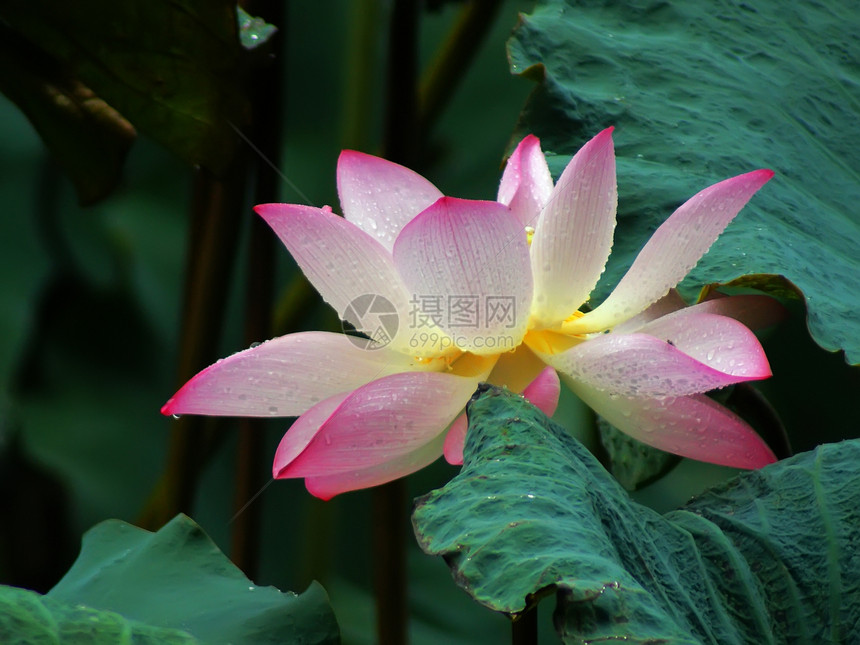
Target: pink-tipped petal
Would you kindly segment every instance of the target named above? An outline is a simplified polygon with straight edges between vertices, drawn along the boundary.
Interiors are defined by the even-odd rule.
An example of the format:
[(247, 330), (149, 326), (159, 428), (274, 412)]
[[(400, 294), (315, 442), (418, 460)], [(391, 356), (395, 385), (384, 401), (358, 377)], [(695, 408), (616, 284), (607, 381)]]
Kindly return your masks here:
[[(624, 396), (674, 397), (704, 392), (744, 381), (763, 378), (770, 375), (765, 359), (763, 373), (760, 356), (753, 357), (744, 352), (736, 352), (726, 344), (709, 343), (708, 339), (694, 346), (702, 355), (698, 360), (664, 340), (644, 333), (629, 334), (606, 334), (583, 343), (563, 353), (544, 357), (547, 362), (565, 375), (609, 394)], [(744, 360), (728, 358), (716, 352), (717, 346), (731, 356), (742, 356)], [(694, 344), (685, 337), (683, 345)], [(717, 369), (709, 363), (726, 369)], [(740, 325), (728, 318), (724, 320)]]
[(500, 184), (498, 195), (498, 201), (510, 207), (511, 211), (520, 221), (523, 226), (535, 226), (539, 213), (548, 202), (553, 188), (552, 178), (544, 156), (541, 150), (538, 138), (533, 135), (528, 135), (521, 141), (508, 160)]
[(306, 489), (313, 495), (327, 501), (336, 495), (346, 492), (379, 485), (410, 474), (423, 468), (439, 458), (442, 451), (442, 434), (425, 445), (403, 456), (381, 464), (360, 470), (321, 476), (310, 476), (305, 478)]
[(536, 327), (551, 327), (566, 319), (586, 301), (603, 271), (612, 246), (617, 200), (617, 194), (614, 149), (611, 136), (612, 128), (608, 128), (597, 135), (578, 151), (560, 177), (535, 226), (535, 232), (531, 247), (531, 261), (535, 284), (535, 296), (532, 313)]
[[(443, 197), (404, 227), (394, 246), (394, 261), (424, 317), (436, 316), (435, 323), (455, 340), (456, 348), (479, 355), (489, 355), (511, 350), (520, 344), (527, 327), (532, 289), (526, 233), (508, 208), (496, 202), (466, 200)], [(413, 335), (419, 335), (422, 330), (413, 326)]]
[(315, 405), (299, 417), (290, 427), (279, 444), (274, 457), (273, 466), (273, 478), (283, 478), (281, 474), (285, 467), (298, 457), (313, 441), (326, 421), (334, 415), (345, 401), (350, 398), (353, 392), (342, 392), (326, 399)]
[(452, 465), (463, 465), (463, 452), (468, 423), (468, 418), (465, 411), (453, 422), (445, 437), (443, 448), (443, 453), (447, 462)]
[(325, 332), (302, 332), (277, 338), (235, 354), (208, 367), (187, 382), (162, 408), (163, 414), (189, 414), (235, 416), (297, 416), (323, 400), (336, 394), (350, 391), (380, 377), (399, 372), (422, 371), (436, 364), (415, 361), (412, 357), (384, 348), (363, 349), (355, 344), (353, 339), (344, 335)]
[(339, 316), (372, 338), (377, 338), (402, 351), (411, 351), (408, 346), (409, 297), (389, 251), (375, 239), (351, 223), (327, 210), (299, 205), (283, 204), (265, 204), (254, 208), (272, 228), (290, 252), (301, 269), (326, 302), (332, 306)]
[(643, 326), (638, 332), (672, 343), (676, 349), (718, 371), (744, 380), (763, 379), (771, 376), (771, 370), (764, 351), (755, 335), (742, 323), (732, 318), (716, 314), (698, 311), (691, 307), (691, 312), (684, 310), (667, 315)]
[(560, 394), (560, 381), (557, 373), (555, 369), (551, 367), (546, 367), (525, 389), (522, 394), (524, 398), (541, 410), (545, 414), (551, 417), (557, 408)]
[(722, 181), (703, 190), (684, 203), (657, 229), (638, 255), (633, 264), (607, 299), (599, 306), (575, 322), (571, 327), (572, 333), (586, 333), (608, 329), (635, 315), (665, 295), (667, 291), (679, 283), (698, 262), (726, 227), (750, 199), (774, 174), (771, 170), (758, 170)]
[(606, 420), (623, 432), (644, 443), (669, 452), (700, 461), (739, 468), (756, 469), (776, 461), (774, 454), (758, 434), (734, 413), (704, 395), (694, 395), (676, 398), (640, 398), (614, 397), (582, 383), (565, 379), (576, 394)]
[(345, 397), (338, 395), (317, 405), (297, 420), (282, 440), (276, 452), (273, 468), (275, 478), (321, 477), (370, 469), (406, 456), (436, 439), (461, 411), (473, 393), (480, 378), (466, 378), (444, 373), (425, 373), (396, 374), (379, 379), (357, 389)]
[(433, 184), (414, 171), (384, 159), (356, 151), (344, 150), (339, 157), (337, 169), (337, 184), (340, 201), (346, 219), (372, 236), (390, 251), (396, 238), (403, 226), (443, 195)]

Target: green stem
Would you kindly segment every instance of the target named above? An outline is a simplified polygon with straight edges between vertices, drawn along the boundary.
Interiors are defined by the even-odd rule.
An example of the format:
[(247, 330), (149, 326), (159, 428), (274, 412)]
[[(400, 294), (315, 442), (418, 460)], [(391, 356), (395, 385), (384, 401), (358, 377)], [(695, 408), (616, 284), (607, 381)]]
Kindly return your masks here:
[(343, 107), (343, 147), (370, 152), (372, 146), (373, 100), (374, 80), (376, 76), (376, 63), (379, 38), (380, 4), (379, 0), (355, 0), (349, 4), (351, 10), (350, 21), (351, 26), (344, 67), (346, 71)]
[[(249, 503), (264, 484), (264, 439), (265, 423), (259, 419), (244, 418), (240, 421), (236, 461), (236, 486), (234, 500), (235, 517), (231, 527), (231, 559), (250, 578), (255, 579), (259, 567), (261, 503)], [(253, 201), (258, 204), (276, 201), (279, 177), (269, 165), (280, 166), (283, 108), (282, 91), (285, 63), (282, 52), (271, 65), (258, 71), (249, 85), (252, 89), (251, 100), (254, 117), (254, 128), (251, 133), (252, 140), (257, 142), (260, 157), (253, 160), (256, 183)], [(247, 345), (270, 338), (272, 330), (276, 238), (262, 219), (249, 213), (251, 219), (245, 299), (244, 337)], [(282, 34), (286, 30), (284, 2), (253, 2), (252, 10), (270, 23), (277, 25)]]
[(538, 639), (538, 614), (536, 605), (527, 609), (514, 620), (512, 622), (512, 645), (537, 645)]
[(379, 645), (401, 645), (408, 641), (407, 569), (404, 529), (408, 524), (407, 498), (405, 480), (401, 478), (373, 489), (372, 501), (374, 582), (376, 601), (377, 637)]
[(384, 153), (387, 158), (408, 167), (414, 166), (418, 156), (417, 70), (418, 14), (418, 3), (414, 0), (395, 0), (393, 7), (389, 31), (389, 45), (387, 67), (386, 112), (384, 135)]
[(425, 133), (429, 131), (452, 97), (487, 35), (502, 4), (499, 0), (472, 0), (465, 4), (446, 40), (442, 45), (422, 78), (419, 91), (419, 131)]
[[(379, 645), (401, 645), (408, 641), (408, 621), (405, 531), (408, 521), (406, 483), (401, 479), (376, 488), (372, 498), (374, 523), (373, 550), (378, 640)], [(417, 83), (418, 3), (414, 0), (394, 0), (389, 28), (389, 45), (387, 61), (386, 114), (384, 132), (385, 157), (404, 165), (414, 167), (418, 156)]]
[[(240, 420), (236, 461), (236, 485), (234, 499), (235, 518), (231, 526), (231, 559), (250, 578), (255, 579), (259, 563), (261, 504), (249, 503), (263, 485), (264, 422), (259, 419), (244, 418)], [(265, 340), (270, 334), (271, 324), (274, 260), (274, 249), (272, 232), (259, 217), (252, 220), (248, 259), (249, 263), (246, 291), (245, 318), (245, 340), (248, 345)], [(257, 202), (269, 202), (270, 198), (258, 199)]]
[[(228, 291), (225, 286), (229, 281), (236, 253), (239, 216), (243, 202), (245, 178), (244, 165), (238, 161), (224, 179), (218, 179), (204, 170), (195, 171), (187, 258), (184, 306), (180, 336), (180, 351), (177, 382), (182, 385), (198, 371), (214, 360), (222, 326), (223, 315)], [(172, 425), (166, 469), (139, 520), (141, 527), (158, 529), (179, 512), (191, 512), (198, 476), (205, 462), (213, 451), (219, 434), (211, 420), (201, 417), (183, 417)]]

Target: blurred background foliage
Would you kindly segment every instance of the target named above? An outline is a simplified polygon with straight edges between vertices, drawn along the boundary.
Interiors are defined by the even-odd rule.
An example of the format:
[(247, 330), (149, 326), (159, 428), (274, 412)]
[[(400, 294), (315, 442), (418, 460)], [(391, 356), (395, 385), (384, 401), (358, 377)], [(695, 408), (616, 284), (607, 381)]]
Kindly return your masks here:
[[(176, 389), (187, 257), (194, 244), (195, 189), (224, 169), (230, 146), (256, 165), (237, 208), (235, 261), (221, 274), (216, 288), (225, 293), (222, 331), (199, 367), (247, 346), (242, 327), (255, 183), (275, 182), (277, 201), (336, 205), (335, 168), (338, 154), (345, 146), (380, 154), (383, 136), (386, 49), (390, 2), (340, 0), (324, 3), (299, 1), (247, 7), (254, 15), (281, 14), (276, 37), (240, 62), (238, 47), (225, 56), (226, 43), (205, 43), (177, 80), (150, 80), (180, 91), (182, 80), (196, 74), (203, 79), (174, 100), (202, 99), (212, 66), (248, 64), (249, 70), (233, 70), (247, 88), (223, 86), (236, 96), (259, 94), (263, 101), (281, 100), (280, 131), (256, 131), (241, 106), (229, 108), (230, 121), (273, 160), (298, 193), (223, 123), (200, 133), (153, 107), (161, 97), (116, 89), (109, 102), (121, 115), (110, 114), (122, 135), (106, 160), (107, 134), (73, 118), (60, 127), (66, 140), (55, 144), (41, 126), (59, 118), (43, 106), (63, 102), (55, 77), (38, 85), (47, 102), (25, 97), (30, 122), (12, 101), (23, 77), (34, 70), (21, 68), (20, 55), (36, 47), (30, 42), (3, 45), (0, 81), (7, 96), (0, 99), (0, 362), (0, 582), (44, 591), (53, 586), (75, 559), (83, 532), (103, 519), (114, 518), (145, 525), (169, 456), (170, 432), (177, 422), (160, 416), (159, 408)], [(272, 483), (249, 507), (260, 512), (259, 565), (248, 575), (259, 584), (301, 591), (315, 578), (327, 588), (346, 642), (375, 643), (370, 557), (370, 494), (362, 490), (325, 503), (308, 496), (300, 480)], [(501, 162), (532, 83), (509, 74), (504, 45), (527, 2), (506, 1), (485, 16), (489, 30), (434, 123), (422, 133), (428, 153), (418, 168), (448, 194), (486, 198), (495, 195)], [(411, 633), (413, 642), (474, 642), (508, 637), (506, 619), (483, 610), (452, 584), (445, 564), (420, 553), (405, 524), (401, 536), (409, 545)], [(237, 422), (219, 423), (219, 440), (208, 450), (204, 439), (192, 439), (192, 450), (210, 451), (188, 511), (229, 555), (236, 491)], [(256, 340), (287, 331), (333, 327), (337, 320), (308, 288), (283, 248), (275, 248), (274, 329)], [(60, 14), (12, 2), (0, 7), (0, 27), (19, 24), (55, 57), (74, 56), (72, 38), (57, 36), (62, 29), (90, 22), (88, 37), (98, 37), (96, 16), (113, 4), (96, 1), (68, 6)], [(159, 63), (157, 49), (193, 36), (188, 25), (154, 19), (170, 3), (151, 3), (151, 10), (112, 20), (141, 20), (138, 29), (155, 39), (146, 55), (130, 51), (113, 64), (148, 77)], [(464, 3), (450, 2), (421, 10), (418, 39), (421, 69), (429, 67), (462, 13)], [(274, 449), (288, 424), (275, 420), (258, 430), (264, 439), (258, 466), (261, 485), (266, 484)], [(410, 499), (447, 480), (455, 470), (442, 464), (409, 480)], [(98, 188), (69, 179), (94, 158), (104, 164)], [(106, 71), (88, 56), (79, 71), (97, 85)], [(276, 63), (270, 57), (282, 61), (282, 84), (253, 81)], [(69, 71), (45, 58), (43, 75)], [(111, 33), (102, 31), (100, 44), (109, 49)], [(176, 140), (200, 142), (202, 153)], [(32, 16), (51, 16), (47, 28)]]
[[(240, 430), (238, 422), (179, 422), (161, 417), (159, 408), (187, 376), (216, 359), (277, 334), (306, 329), (337, 329), (337, 320), (303, 280), (288, 255), (258, 223), (250, 209), (262, 193), (281, 201), (336, 206), (335, 165), (342, 147), (382, 153), (387, 136), (386, 74), (389, 21), (394, 3), (377, 0), (251, 3), (245, 8), (279, 28), (270, 40), (251, 23), (240, 46), (230, 3), (210, 3), (205, 18), (194, 12), (194, 2), (123, 3), (123, 15), (109, 19), (125, 29), (98, 29), (113, 3), (91, 0), (62, 9), (10, 0), (0, 5), (0, 152), (0, 513), (0, 582), (44, 591), (53, 586), (75, 559), (82, 532), (107, 517), (155, 528), (183, 509), (259, 584), (300, 591), (317, 579), (328, 591), (347, 643), (376, 643), (373, 613), (370, 492), (360, 490), (324, 503), (309, 496), (300, 481), (267, 482), (273, 451), (288, 424), (279, 420)], [(417, 116), (421, 153), (411, 165), (449, 195), (491, 199), (532, 82), (510, 74), (504, 46), (521, 11), (530, 10), (531, 1), (426, 2), (418, 19), (418, 68), (425, 71)], [(803, 307), (797, 304), (789, 321), (764, 339), (777, 378), (761, 387), (784, 418), (797, 450), (858, 433), (857, 415), (838, 405), (857, 392), (857, 371), (813, 343), (806, 330)], [(412, 643), (498, 642), (510, 632), (506, 619), (481, 608), (454, 586), (443, 562), (421, 554), (404, 523), (401, 539), (408, 545), (410, 633)], [(665, 511), (732, 471), (683, 461), (667, 476), (637, 492), (637, 499)], [(475, 59), (459, 67), (439, 63), (439, 53), (471, 8), (482, 18), (472, 25)], [(590, 413), (566, 396), (556, 417), (596, 449)], [(456, 470), (440, 463), (407, 479), (410, 499), (446, 482)], [(157, 36), (146, 50), (113, 55), (132, 27)], [(136, 87), (112, 87), (111, 74), (138, 74)], [(443, 96), (428, 92), (434, 72)], [(195, 56), (175, 57), (178, 42)], [(251, 459), (237, 467), (237, 454)]]

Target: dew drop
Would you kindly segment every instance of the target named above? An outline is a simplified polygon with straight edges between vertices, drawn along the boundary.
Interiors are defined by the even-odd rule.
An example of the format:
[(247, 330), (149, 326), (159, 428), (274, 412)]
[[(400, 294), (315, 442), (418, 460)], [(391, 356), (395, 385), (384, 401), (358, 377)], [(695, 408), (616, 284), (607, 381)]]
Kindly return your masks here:
[(325, 445), (330, 446), (332, 442), (331, 438), (329, 434), (324, 434), (324, 439)]
[(278, 407), (276, 406), (269, 406), (270, 407), (268, 409), (269, 413), (274, 414), (278, 413)]
[(174, 420), (178, 420), (181, 418), (179, 414), (172, 414), (171, 416)]

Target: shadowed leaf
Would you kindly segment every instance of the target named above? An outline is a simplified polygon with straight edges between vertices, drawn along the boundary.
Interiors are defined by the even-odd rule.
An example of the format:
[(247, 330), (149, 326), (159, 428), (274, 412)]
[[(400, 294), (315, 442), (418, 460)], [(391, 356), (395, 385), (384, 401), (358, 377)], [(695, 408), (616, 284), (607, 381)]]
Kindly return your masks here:
[[(72, 94), (80, 88), (92, 93), (90, 101), (104, 107), (95, 110), (96, 122), (104, 121), (105, 109), (129, 122), (191, 164), (203, 166), (220, 176), (228, 170), (239, 142), (230, 124), (242, 128), (248, 120), (248, 107), (241, 83), (244, 49), (240, 44), (235, 3), (224, 1), (169, 0), (114, 2), (103, 0), (84, 0), (72, 3), (55, 3), (44, 0), (9, 0), (0, 9), (0, 16), (10, 27), (51, 59), (61, 78), (52, 82)], [(86, 150), (74, 136), (68, 135), (68, 140), (53, 144), (65, 147), (62, 157), (70, 159)], [(39, 95), (46, 93), (43, 82), (35, 78), (25, 100), (40, 106)]]

